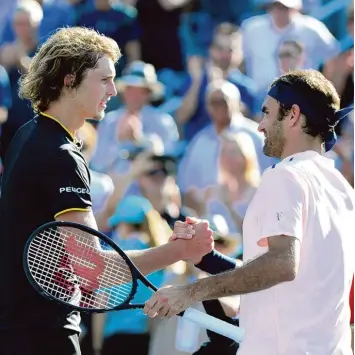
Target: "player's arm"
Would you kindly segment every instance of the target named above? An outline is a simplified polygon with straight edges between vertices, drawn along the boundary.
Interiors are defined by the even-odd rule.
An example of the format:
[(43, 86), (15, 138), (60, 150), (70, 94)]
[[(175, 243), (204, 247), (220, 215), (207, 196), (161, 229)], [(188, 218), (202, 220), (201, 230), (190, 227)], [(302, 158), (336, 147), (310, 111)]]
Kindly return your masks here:
[(288, 171), (276, 168), (274, 173), (268, 171), (264, 173), (258, 193), (265, 203), (265, 208), (258, 216), (258, 226), (259, 232), (255, 240), (260, 250), (260, 255), (254, 259), (246, 262), (242, 267), (220, 274), (195, 281), (191, 284), (179, 286), (168, 286), (157, 291), (150, 300), (146, 302), (144, 312), (152, 317), (156, 315), (165, 316), (171, 316), (184, 310), (194, 302), (220, 298), (227, 296), (245, 294), (264, 290), (279, 284), (294, 280), (297, 276), (299, 265), (304, 226), (303, 221), (307, 221), (307, 204), (308, 194), (306, 185)]
[(208, 278), (202, 279), (191, 285), (191, 290), (194, 300), (199, 301), (213, 299), (226, 296), (243, 294), (255, 292), (267, 289), (281, 283), (294, 280), (297, 274), (299, 261), (300, 249), (300, 242), (296, 238), (284, 235), (274, 236), (268, 238), (269, 251), (255, 259), (234, 270)]
[[(200, 257), (210, 251), (213, 246), (211, 232), (208, 227), (208, 223), (202, 221), (198, 224), (194, 226), (196, 235), (190, 240), (179, 240), (172, 243), (168, 243), (161, 246), (144, 250), (130, 251), (126, 252), (138, 269), (145, 275), (164, 268), (181, 260), (190, 259), (195, 256)], [(91, 210), (89, 211), (79, 211), (71, 210), (63, 213), (56, 217), (57, 220), (73, 222), (85, 225), (89, 227), (97, 230), (95, 218)], [(112, 257), (117, 259), (120, 263), (120, 257), (117, 253), (112, 253)], [(101, 250), (100, 246), (97, 242), (96, 249)]]
[(306, 200), (306, 189), (296, 177), (287, 171), (275, 170), (266, 173), (260, 191), (266, 204), (265, 210), (259, 217), (261, 237), (258, 241), (261, 255), (253, 260), (245, 262), (243, 266), (232, 271), (199, 281), (193, 284), (191, 289), (196, 298), (209, 299), (232, 295), (249, 293), (263, 290), (281, 283), (294, 280), (298, 271), (304, 224), (307, 215)]
[[(45, 184), (50, 201), (48, 203), (51, 207), (53, 215), (56, 220), (68, 221), (78, 223), (97, 229), (97, 224), (91, 208), (89, 172), (81, 155), (75, 152), (63, 150), (58, 155), (57, 159), (54, 159), (49, 169), (46, 170), (49, 176), (44, 174), (45, 178), (43, 182)], [(212, 231), (209, 230), (208, 222), (200, 222), (194, 226), (195, 236), (190, 240), (180, 240), (147, 250), (131, 251), (127, 253), (141, 272), (147, 274), (166, 267), (182, 259), (197, 259), (211, 251), (213, 244)], [(103, 252), (100, 247), (98, 239), (93, 237), (92, 241), (94, 246), (98, 251)], [(112, 252), (112, 258), (119, 258), (116, 254)]]

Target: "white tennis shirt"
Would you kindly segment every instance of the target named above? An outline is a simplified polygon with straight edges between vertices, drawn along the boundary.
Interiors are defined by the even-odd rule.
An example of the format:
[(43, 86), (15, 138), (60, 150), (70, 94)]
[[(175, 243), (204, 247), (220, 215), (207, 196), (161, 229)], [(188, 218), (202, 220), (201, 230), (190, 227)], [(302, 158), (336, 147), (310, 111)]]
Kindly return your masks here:
[(286, 158), (280, 163), (266, 170), (262, 177), (260, 185), (247, 211), (243, 226), (244, 258), (246, 262), (268, 252), (267, 237), (278, 235), (295, 236), (302, 244), (299, 269), (295, 280), (283, 283), (263, 291), (248, 294), (241, 297), (240, 326), (246, 328), (246, 335), (237, 355), (352, 355), (350, 344), (350, 319), (349, 294), (354, 266), (354, 243), (355, 237), (354, 190), (334, 167), (333, 161), (313, 151), (306, 151)]

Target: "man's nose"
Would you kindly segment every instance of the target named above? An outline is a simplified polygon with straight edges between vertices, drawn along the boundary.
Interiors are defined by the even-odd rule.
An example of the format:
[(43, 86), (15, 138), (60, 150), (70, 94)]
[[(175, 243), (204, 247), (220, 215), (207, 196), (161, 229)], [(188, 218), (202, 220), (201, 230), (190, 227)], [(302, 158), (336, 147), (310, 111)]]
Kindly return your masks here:
[(259, 124), (258, 129), (259, 132), (263, 132), (265, 130), (264, 123), (263, 119), (262, 119)]
[(117, 91), (114, 81), (112, 81), (112, 82), (107, 93), (107, 95), (111, 97), (111, 96), (115, 96), (117, 95)]

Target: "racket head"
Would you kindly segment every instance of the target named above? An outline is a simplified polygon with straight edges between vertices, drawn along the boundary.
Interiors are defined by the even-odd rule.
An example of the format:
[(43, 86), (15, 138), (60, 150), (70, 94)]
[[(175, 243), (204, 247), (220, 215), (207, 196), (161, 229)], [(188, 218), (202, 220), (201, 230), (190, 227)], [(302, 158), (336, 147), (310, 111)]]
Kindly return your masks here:
[[(72, 222), (54, 221), (45, 224), (36, 229), (29, 238), (26, 244), (23, 255), (23, 266), (27, 278), (36, 291), (46, 298), (75, 310), (91, 313), (98, 313), (122, 309), (141, 308), (143, 305), (131, 305), (130, 302), (133, 298), (137, 290), (138, 278), (146, 279), (140, 273), (126, 254), (109, 238), (100, 232), (84, 225)], [(97, 251), (97, 245), (93, 244), (93, 240), (99, 243), (104, 254)], [(110, 257), (114, 257), (117, 262), (113, 262)]]

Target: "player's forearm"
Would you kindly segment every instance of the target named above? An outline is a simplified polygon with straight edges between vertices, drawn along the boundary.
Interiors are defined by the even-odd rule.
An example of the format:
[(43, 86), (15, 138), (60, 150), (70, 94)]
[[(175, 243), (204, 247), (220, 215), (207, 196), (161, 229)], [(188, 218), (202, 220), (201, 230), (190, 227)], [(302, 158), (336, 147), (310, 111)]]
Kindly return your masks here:
[(139, 270), (145, 275), (149, 274), (156, 271), (164, 268), (182, 259), (182, 253), (181, 244), (178, 240), (174, 242), (165, 244), (161, 246), (144, 250), (132, 251), (127, 252), (128, 255)]
[(290, 281), (294, 279), (294, 275), (287, 266), (285, 268), (285, 256), (280, 254), (279, 255), (269, 252), (237, 269), (214, 276), (199, 280), (191, 284), (190, 289), (195, 301), (200, 301), (214, 299), (227, 296), (245, 294), (264, 290), (286, 281)]

